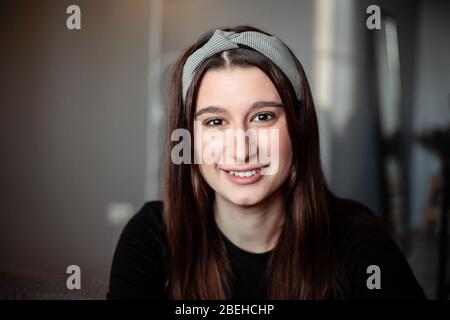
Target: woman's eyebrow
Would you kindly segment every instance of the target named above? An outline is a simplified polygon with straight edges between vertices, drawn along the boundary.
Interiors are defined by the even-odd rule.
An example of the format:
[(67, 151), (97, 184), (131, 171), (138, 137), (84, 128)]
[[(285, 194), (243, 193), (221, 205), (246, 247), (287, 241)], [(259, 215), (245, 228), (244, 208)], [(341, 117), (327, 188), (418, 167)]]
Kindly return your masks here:
[(204, 108), (203, 108), (196, 112), (195, 117), (197, 117), (205, 113), (212, 113), (216, 114), (223, 113), (228, 113), (228, 111), (224, 108), (216, 106), (209, 106)]
[(283, 106), (284, 105), (280, 102), (274, 101), (257, 101), (251, 105), (250, 110), (259, 109), (259, 108), (268, 107), (278, 107), (282, 108)]

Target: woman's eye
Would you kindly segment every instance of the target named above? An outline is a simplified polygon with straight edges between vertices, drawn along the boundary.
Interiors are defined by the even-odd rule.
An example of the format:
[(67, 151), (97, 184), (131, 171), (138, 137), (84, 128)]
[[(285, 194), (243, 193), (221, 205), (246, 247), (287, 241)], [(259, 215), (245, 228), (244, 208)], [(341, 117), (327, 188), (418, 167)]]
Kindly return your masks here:
[(216, 118), (211, 119), (207, 120), (203, 123), (207, 126), (213, 127), (214, 126), (220, 126), (224, 124), (224, 120)]
[(271, 120), (275, 117), (272, 113), (258, 113), (254, 118), (255, 121), (258, 122), (263, 122)]

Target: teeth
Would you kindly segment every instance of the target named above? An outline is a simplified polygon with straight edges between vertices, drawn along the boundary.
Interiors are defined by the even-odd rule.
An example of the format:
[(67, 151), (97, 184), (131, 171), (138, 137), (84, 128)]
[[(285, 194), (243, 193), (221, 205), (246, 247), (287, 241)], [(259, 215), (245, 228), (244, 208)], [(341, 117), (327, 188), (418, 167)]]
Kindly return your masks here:
[(256, 170), (246, 171), (229, 171), (230, 174), (235, 176), (242, 177), (250, 177), (254, 175), (258, 172), (259, 172), (259, 169), (254, 169)]

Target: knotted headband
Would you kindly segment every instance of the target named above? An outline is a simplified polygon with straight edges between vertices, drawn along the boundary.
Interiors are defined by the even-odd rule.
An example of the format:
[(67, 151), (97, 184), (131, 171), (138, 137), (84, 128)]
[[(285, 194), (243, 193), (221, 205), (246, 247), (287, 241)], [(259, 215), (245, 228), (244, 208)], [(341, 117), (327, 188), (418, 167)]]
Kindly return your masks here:
[(192, 53), (187, 59), (183, 67), (182, 81), (183, 99), (185, 101), (188, 90), (191, 84), (198, 66), (206, 59), (222, 51), (239, 48), (240, 44), (251, 48), (259, 52), (265, 56), (281, 69), (290, 81), (296, 93), (297, 99), (301, 101), (302, 83), (295, 61), (287, 47), (278, 38), (264, 34), (259, 32), (249, 31), (239, 33), (216, 30), (207, 43)]

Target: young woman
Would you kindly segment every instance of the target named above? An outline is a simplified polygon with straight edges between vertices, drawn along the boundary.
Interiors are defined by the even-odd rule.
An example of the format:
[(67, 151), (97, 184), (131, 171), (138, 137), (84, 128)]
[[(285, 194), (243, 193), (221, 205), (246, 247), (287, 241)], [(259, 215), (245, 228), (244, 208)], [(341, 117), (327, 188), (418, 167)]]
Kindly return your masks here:
[[(328, 188), (321, 168), (317, 119), (308, 81), (298, 60), (281, 40), (255, 28), (243, 26), (213, 31), (205, 35), (183, 54), (175, 66), (169, 98), (164, 186), (164, 202), (148, 202), (129, 222), (122, 233), (113, 260), (108, 299), (314, 299), (391, 298), (424, 299), (424, 294), (403, 255), (384, 227), (366, 207), (352, 200), (337, 198)], [(251, 131), (258, 133), (277, 132), (256, 142), (233, 145), (200, 133), (211, 129), (216, 133)], [(176, 161), (173, 154), (179, 143), (173, 134), (178, 129), (185, 129), (193, 139), (189, 150), (184, 149), (180, 154), (184, 160), (193, 154), (197, 159), (204, 160), (204, 154), (213, 153), (213, 161)], [(258, 154), (269, 154), (264, 160)]]

